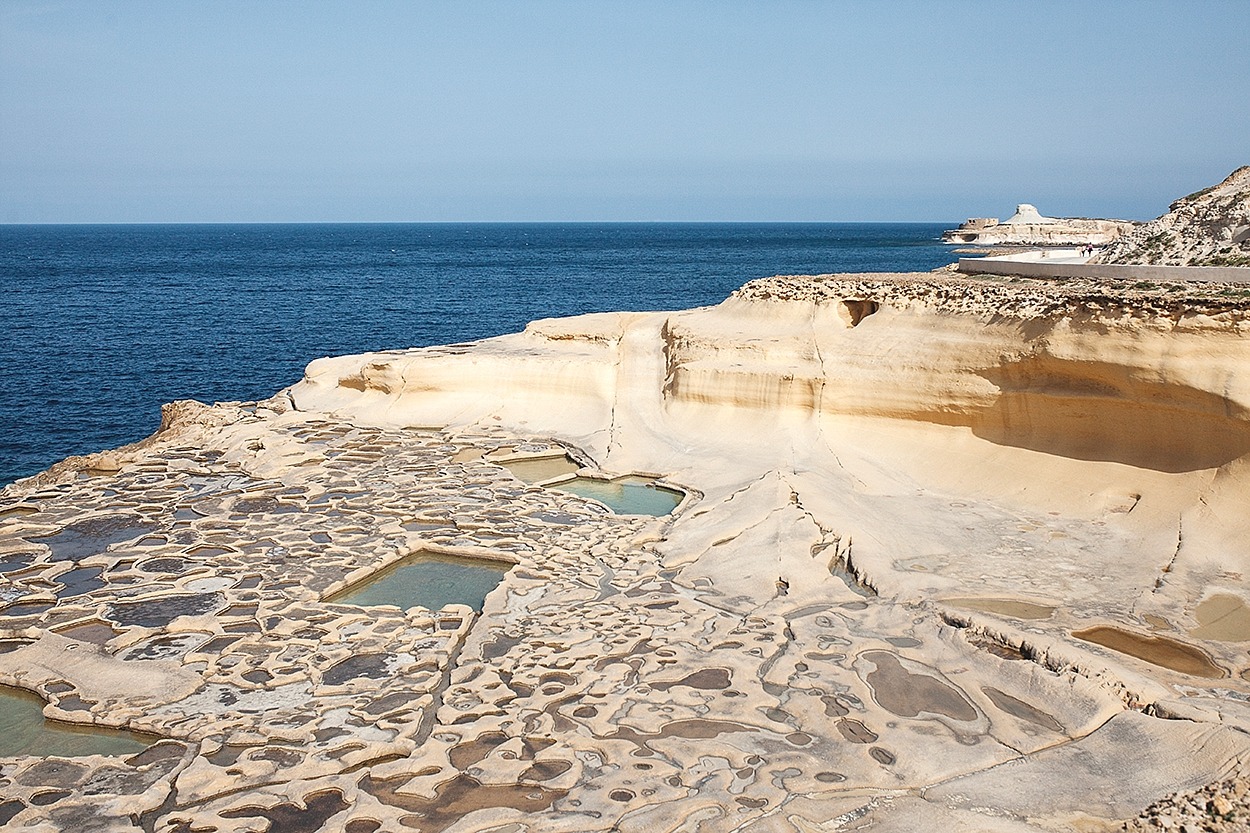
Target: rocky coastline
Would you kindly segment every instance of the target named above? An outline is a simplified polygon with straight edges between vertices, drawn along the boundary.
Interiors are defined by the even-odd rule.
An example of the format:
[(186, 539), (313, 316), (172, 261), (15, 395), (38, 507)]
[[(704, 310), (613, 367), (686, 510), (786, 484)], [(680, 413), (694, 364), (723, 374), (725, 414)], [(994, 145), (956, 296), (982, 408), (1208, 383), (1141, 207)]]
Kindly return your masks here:
[[(609, 313), (533, 322), (523, 333), (465, 344), (316, 360), (299, 383), (264, 402), (170, 405), (160, 432), (141, 444), (69, 461), (0, 491), (0, 683), (38, 693), (50, 718), (147, 731), (164, 739), (137, 756), (0, 759), (0, 816), (31, 829), (270, 830), (435, 831), (1113, 830), (1166, 796), (1243, 774), (1250, 757), (1250, 612), (1242, 595), (1250, 423), (1249, 295), (1205, 286), (983, 279), (928, 273), (776, 277), (750, 282), (719, 306), (669, 313)], [(506, 573), (480, 606), (365, 608), (337, 601), (340, 593), (418, 554), (493, 559)], [(684, 496), (671, 515), (633, 516), (559, 488), (571, 477), (605, 480), (629, 474), (660, 479)]]

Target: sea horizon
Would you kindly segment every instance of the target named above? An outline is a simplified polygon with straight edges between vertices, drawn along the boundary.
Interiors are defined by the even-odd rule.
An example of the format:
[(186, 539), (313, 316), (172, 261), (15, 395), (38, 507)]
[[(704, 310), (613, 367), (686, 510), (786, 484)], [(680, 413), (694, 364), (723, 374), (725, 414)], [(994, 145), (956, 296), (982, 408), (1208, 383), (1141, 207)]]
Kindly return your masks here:
[(337, 226), (363, 225), (376, 226), (652, 226), (664, 225), (687, 226), (892, 226), (939, 225), (949, 224), (953, 227), (962, 221), (951, 220), (728, 220), (423, 220), (283, 220), (279, 221), (172, 221), (0, 222), (0, 227), (84, 227), (115, 226), (119, 227), (168, 226), (299, 226), (314, 225)]

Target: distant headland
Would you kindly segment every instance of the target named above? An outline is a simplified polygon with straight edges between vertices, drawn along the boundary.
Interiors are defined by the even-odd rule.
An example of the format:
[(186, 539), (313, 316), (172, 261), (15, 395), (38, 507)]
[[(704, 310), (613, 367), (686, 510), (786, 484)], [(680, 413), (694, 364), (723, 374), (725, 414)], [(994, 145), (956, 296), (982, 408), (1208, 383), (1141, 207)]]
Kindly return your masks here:
[(1138, 225), (1132, 221), (1101, 219), (1071, 218), (1054, 218), (1042, 216), (1033, 204), (1023, 203), (1018, 205), (1014, 214), (1006, 220), (1001, 221), (996, 218), (970, 218), (958, 227), (943, 234), (943, 241), (948, 243), (983, 246), (1034, 246), (1107, 245)]

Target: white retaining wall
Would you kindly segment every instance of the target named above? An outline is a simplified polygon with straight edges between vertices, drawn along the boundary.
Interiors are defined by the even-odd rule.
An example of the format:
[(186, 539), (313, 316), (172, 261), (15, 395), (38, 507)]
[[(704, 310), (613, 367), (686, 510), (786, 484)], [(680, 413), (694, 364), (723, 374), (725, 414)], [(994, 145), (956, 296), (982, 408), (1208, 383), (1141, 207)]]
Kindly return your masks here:
[(1111, 264), (1069, 264), (987, 258), (959, 258), (958, 271), (968, 274), (985, 274), (1051, 278), (1104, 278), (1167, 281), (1199, 281), (1221, 283), (1250, 283), (1250, 267), (1168, 266), (1150, 266)]

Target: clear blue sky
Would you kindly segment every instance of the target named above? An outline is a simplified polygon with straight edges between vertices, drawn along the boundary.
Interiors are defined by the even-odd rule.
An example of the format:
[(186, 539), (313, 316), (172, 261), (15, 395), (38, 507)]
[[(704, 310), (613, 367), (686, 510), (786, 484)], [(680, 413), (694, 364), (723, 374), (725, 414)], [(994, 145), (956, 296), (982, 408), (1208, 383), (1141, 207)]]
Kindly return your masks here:
[(1149, 218), (1163, 212), (1171, 199), (1213, 183), (1250, 159), (1250, 53), (1245, 2), (814, 2), (345, 2), (72, 2), (4, 0), (0, 4), (0, 222), (863, 220), (958, 220), (970, 215), (1008, 216), (1018, 201), (1033, 201), (1046, 214)]

